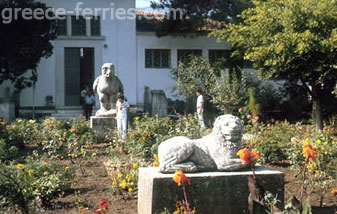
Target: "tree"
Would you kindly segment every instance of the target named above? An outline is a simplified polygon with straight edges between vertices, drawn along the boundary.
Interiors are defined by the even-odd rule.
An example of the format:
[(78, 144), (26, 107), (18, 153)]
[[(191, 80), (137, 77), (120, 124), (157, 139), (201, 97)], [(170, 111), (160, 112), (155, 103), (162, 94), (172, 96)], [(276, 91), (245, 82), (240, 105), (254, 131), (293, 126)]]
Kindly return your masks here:
[[(160, 36), (179, 34), (179, 35), (199, 31), (205, 26), (208, 26), (208, 28), (219, 27), (220, 22), (227, 23), (232, 22), (236, 22), (240, 21), (240, 18), (237, 18), (237, 14), (240, 14), (243, 10), (248, 8), (252, 6), (251, 1), (249, 0), (192, 0), (161, 0), (157, 2), (152, 1), (152, 8), (157, 9), (168, 9), (168, 13), (171, 13), (171, 15), (165, 18), (157, 27), (157, 35)], [(179, 11), (182, 13), (177, 13), (174, 11)], [(176, 15), (177, 19), (174, 19), (174, 15)]]
[(230, 112), (233, 106), (243, 105), (247, 98), (247, 91), (245, 77), (240, 68), (238, 67), (233, 68), (227, 72), (225, 72), (223, 65), (228, 63), (222, 60), (212, 64), (204, 58), (199, 56), (190, 56), (189, 62), (185, 64), (180, 61), (178, 68), (172, 70), (171, 73), (176, 81), (175, 89), (177, 90), (186, 97), (190, 97), (195, 96), (196, 89), (202, 89), (204, 95), (212, 100), (210, 101), (223, 111)]
[(247, 60), (251, 61), (254, 67), (262, 78), (284, 79), (295, 82), (300, 81), (307, 91), (312, 96), (313, 102), (313, 115), (318, 129), (323, 129), (322, 105), (323, 101), (327, 95), (331, 95), (331, 92), (336, 83), (337, 77), (337, 1), (331, 0), (271, 0), (267, 1), (253, 1), (254, 7), (248, 9), (240, 15), (242, 22), (237, 24), (231, 24), (227, 28), (213, 32), (212, 35), (217, 36), (219, 40), (225, 40), (231, 43), (236, 50), (234, 54), (241, 55)]
[[(23, 88), (31, 86), (37, 79), (37, 75), (36, 68), (42, 56), (46, 58), (52, 55), (53, 46), (50, 41), (56, 38), (56, 21), (47, 19), (48, 18), (37, 19), (33, 17), (30, 19), (24, 19), (23, 17), (22, 9), (28, 8), (32, 10), (42, 10), (50, 16), (53, 16), (52, 12), (47, 10), (48, 7), (43, 3), (37, 2), (33, 0), (2, 0), (0, 3), (0, 10), (3, 17), (0, 23), (0, 45), (1, 49), (0, 54), (0, 84), (9, 79), (14, 85), (17, 91), (20, 92)], [(30, 70), (30, 74), (26, 72)]]

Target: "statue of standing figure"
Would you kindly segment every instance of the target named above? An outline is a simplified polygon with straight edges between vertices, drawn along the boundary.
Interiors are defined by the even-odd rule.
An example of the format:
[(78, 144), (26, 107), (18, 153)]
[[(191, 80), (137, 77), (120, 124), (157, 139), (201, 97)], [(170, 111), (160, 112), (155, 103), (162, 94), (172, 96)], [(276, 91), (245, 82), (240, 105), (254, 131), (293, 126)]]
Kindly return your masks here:
[(96, 116), (112, 116), (115, 114), (115, 110), (116, 106), (117, 96), (119, 92), (123, 92), (124, 90), (123, 86), (120, 80), (116, 75), (115, 77), (115, 68), (113, 63), (105, 63), (102, 67), (102, 75), (96, 78), (96, 79), (93, 85), (93, 90), (98, 93), (100, 104), (100, 109), (96, 112)]

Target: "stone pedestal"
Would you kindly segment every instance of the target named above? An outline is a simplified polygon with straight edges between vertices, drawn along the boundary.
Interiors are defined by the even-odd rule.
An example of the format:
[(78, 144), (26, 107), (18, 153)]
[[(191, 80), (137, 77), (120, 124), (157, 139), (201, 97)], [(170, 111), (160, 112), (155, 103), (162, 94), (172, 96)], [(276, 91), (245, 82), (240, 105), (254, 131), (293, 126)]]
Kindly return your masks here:
[[(196, 207), (196, 213), (228, 214), (241, 213), (246, 213), (248, 204), (248, 198), (249, 194), (248, 187), (248, 176), (253, 173), (249, 170), (245, 171), (223, 172), (185, 173), (191, 181), (191, 185), (186, 186), (187, 197), (192, 207)], [(172, 212), (174, 211), (176, 202), (183, 200), (183, 195), (182, 188), (172, 181), (173, 174), (163, 174), (158, 172), (157, 168), (139, 168), (138, 197), (138, 214), (152, 214), (163, 211), (165, 207)], [(284, 194), (284, 176), (282, 172), (276, 171), (261, 167), (256, 167), (256, 171), (257, 179), (263, 183), (265, 190), (277, 195), (280, 202), (279, 206), (283, 206)]]
[(115, 130), (117, 126), (116, 119), (115, 117), (99, 117), (94, 116), (90, 117), (90, 127), (94, 129), (96, 132), (98, 139), (102, 139), (103, 138), (108, 134)]

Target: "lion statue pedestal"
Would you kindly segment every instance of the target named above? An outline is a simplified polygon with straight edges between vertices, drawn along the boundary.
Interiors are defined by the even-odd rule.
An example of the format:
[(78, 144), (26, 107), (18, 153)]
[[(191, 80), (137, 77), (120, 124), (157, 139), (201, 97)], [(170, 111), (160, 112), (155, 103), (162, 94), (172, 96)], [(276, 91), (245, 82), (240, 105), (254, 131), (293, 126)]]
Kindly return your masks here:
[[(191, 181), (191, 185), (185, 185), (191, 207), (196, 207), (196, 213), (226, 214), (243, 213), (247, 213), (248, 197), (249, 193), (248, 188), (248, 177), (252, 177), (252, 170), (246, 167), (236, 154), (241, 145), (242, 127), (239, 118), (232, 115), (223, 115), (216, 119), (212, 133), (202, 138), (193, 140), (186, 137), (180, 136), (171, 138), (161, 143), (158, 149), (159, 167), (155, 168), (151, 167), (143, 168), (139, 168), (138, 193), (138, 214), (151, 214), (160, 213), (166, 208), (172, 213), (175, 209), (175, 203), (182, 199), (182, 191), (172, 179), (174, 170), (183, 170)], [(278, 200), (277, 207), (283, 207), (284, 185), (284, 178), (283, 173), (258, 166), (256, 166), (255, 171), (258, 180), (263, 181), (263, 187), (274, 195), (278, 195)]]

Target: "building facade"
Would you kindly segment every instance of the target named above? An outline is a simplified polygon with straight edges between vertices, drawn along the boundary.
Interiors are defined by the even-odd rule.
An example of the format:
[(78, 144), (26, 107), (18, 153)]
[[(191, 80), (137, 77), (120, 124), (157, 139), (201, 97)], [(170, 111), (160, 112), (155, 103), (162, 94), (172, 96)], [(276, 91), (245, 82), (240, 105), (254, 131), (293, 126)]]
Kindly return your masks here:
[[(138, 30), (136, 24), (135, 0), (83, 0), (79, 8), (78, 2), (73, 0), (43, 0), (47, 5), (55, 9), (64, 8), (66, 19), (61, 20), (59, 24), (59, 37), (53, 42), (54, 52), (52, 56), (46, 59), (41, 59), (38, 68), (38, 80), (34, 88), (27, 88), (22, 91), (20, 98), (20, 107), (25, 108), (33, 106), (40, 107), (46, 106), (47, 97), (52, 98), (54, 109), (65, 109), (80, 106), (80, 91), (87, 85), (91, 87), (95, 78), (101, 74), (101, 65), (106, 62), (111, 62), (115, 64), (116, 74), (121, 80), (125, 89), (125, 94), (130, 104), (134, 106), (142, 107), (144, 98), (144, 88), (147, 87), (151, 90), (164, 90), (168, 98), (173, 96), (173, 87), (175, 83), (170, 74), (171, 69), (177, 67), (178, 61), (183, 59), (191, 53), (208, 58), (222, 55), (230, 48), (228, 44), (216, 42), (216, 38), (210, 38), (204, 33), (194, 37), (186, 36), (171, 36), (157, 37), (155, 32)], [(85, 7), (98, 12), (90, 19), (85, 19)], [(120, 19), (115, 15), (120, 10), (128, 11), (126, 18)], [(1, 87), (4, 91), (7, 86), (3, 84)], [(73, 15), (78, 13), (82, 16), (77, 17)], [(97, 99), (96, 105), (100, 105)]]

